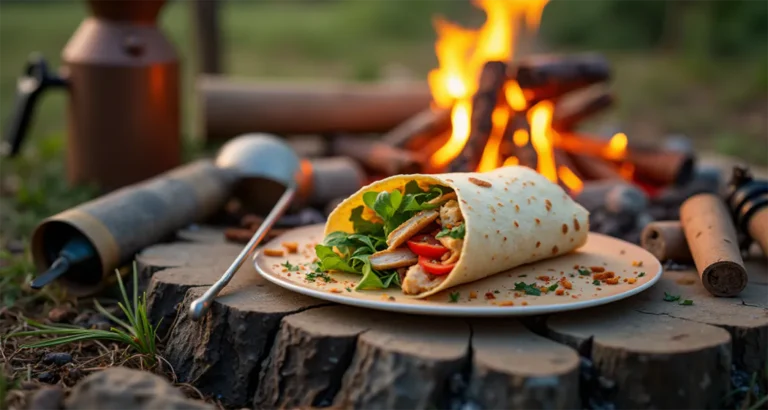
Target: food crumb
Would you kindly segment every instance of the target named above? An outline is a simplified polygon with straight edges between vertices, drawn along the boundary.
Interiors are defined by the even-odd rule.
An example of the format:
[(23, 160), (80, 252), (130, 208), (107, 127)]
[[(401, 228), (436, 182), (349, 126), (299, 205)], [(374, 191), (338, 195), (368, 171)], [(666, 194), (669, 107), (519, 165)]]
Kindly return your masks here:
[(298, 247), (298, 243), (296, 242), (282, 242), (281, 245), (282, 246), (289, 252), (287, 253), (297, 253)]
[(543, 281), (547, 282), (551, 280), (550, 279), (549, 276), (541, 275), (543, 276), (538, 276), (537, 279)]
[(556, 295), (560, 296), (564, 295), (565, 291), (564, 289), (557, 289), (555, 293)]
[(605, 284), (606, 283), (610, 285), (614, 285), (618, 284), (619, 280), (619, 278), (617, 277), (612, 277), (614, 278), (609, 278), (605, 280)]
[(387, 299), (390, 301), (394, 301), (396, 300), (395, 297), (391, 296), (390, 295)]
[(637, 279), (635, 278), (629, 278), (627, 279), (626, 279), (629, 284), (633, 284), (636, 283)]
[(337, 288), (333, 288), (329, 290), (331, 291), (329, 292), (336, 293), (342, 293), (342, 290)]
[(485, 298), (490, 300), (491, 299), (495, 299), (495, 295), (491, 292), (486, 292), (485, 294)]
[(470, 291), (469, 296), (470, 299), (473, 299), (477, 298), (477, 292), (475, 291)]
[(498, 303), (501, 306), (512, 306), (514, 305), (514, 301), (503, 301)]
[(593, 266), (589, 268), (591, 271), (597, 273), (604, 272), (605, 270), (605, 268), (600, 266)]
[(560, 282), (566, 290), (567, 289), (572, 289), (572, 284), (569, 280), (564, 277), (562, 278), (561, 278)]
[(280, 257), (284, 256), (284, 251), (281, 249), (274, 249), (266, 248), (263, 253), (267, 256)]
[(638, 267), (642, 267), (643, 266), (643, 262), (641, 261), (632, 261), (632, 266)]
[(523, 301), (521, 304), (525, 306), (526, 305), (528, 305), (528, 302), (527, 301)]
[(695, 280), (690, 278), (684, 278), (676, 281), (676, 283), (683, 285), (691, 285), (695, 284)]

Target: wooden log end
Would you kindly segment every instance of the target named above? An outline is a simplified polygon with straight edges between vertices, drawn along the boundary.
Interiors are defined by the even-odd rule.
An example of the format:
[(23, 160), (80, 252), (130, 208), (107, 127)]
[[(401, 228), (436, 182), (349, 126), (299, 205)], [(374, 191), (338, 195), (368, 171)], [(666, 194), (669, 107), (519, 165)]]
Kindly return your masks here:
[(594, 309), (578, 313), (554, 316), (546, 323), (551, 337), (586, 352), (594, 368), (591, 380), (600, 382), (586, 388), (590, 395), (586, 400), (597, 400), (617, 408), (696, 408), (717, 407), (728, 390), (730, 383), (731, 352), (730, 337), (725, 330), (704, 324), (636, 311), (615, 306), (610, 309)]
[(715, 296), (726, 297), (732, 297), (737, 295), (743, 291), (747, 284), (747, 272), (743, 265), (733, 261), (726, 260), (713, 263), (705, 268), (702, 274), (702, 282), (705, 288)]
[(672, 260), (679, 263), (683, 263), (693, 261), (680, 221), (656, 221), (646, 225), (641, 234), (641, 246), (653, 254), (658, 260), (663, 261)]
[(473, 355), (473, 365), (468, 390), (468, 400), (482, 408), (548, 408), (557, 409), (576, 408), (580, 405), (578, 390), (579, 379), (578, 375), (579, 357), (573, 349), (565, 345), (557, 343), (535, 334), (514, 320), (497, 321), (475, 321), (471, 323), (473, 331), (472, 341)]

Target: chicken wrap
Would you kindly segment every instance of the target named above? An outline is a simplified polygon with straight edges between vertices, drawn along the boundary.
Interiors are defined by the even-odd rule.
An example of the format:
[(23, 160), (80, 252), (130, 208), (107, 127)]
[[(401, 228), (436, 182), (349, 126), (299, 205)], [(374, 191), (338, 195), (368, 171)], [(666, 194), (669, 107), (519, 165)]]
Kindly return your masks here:
[(323, 242), (315, 247), (319, 269), (326, 271), (343, 271), (362, 275), (355, 290), (380, 289), (398, 285), (406, 295), (425, 297), (457, 285), (481, 279), (518, 266), (568, 253), (584, 245), (587, 241), (589, 212), (577, 203), (559, 186), (528, 167), (510, 166), (483, 173), (462, 173), (397, 175), (376, 182), (364, 187), (338, 205), (329, 216), (325, 227)]

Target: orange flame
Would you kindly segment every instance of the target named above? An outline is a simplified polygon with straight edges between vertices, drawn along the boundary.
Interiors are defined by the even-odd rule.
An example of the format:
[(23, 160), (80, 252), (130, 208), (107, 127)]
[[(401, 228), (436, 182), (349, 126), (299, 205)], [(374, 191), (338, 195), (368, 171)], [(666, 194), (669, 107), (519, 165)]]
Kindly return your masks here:
[(537, 171), (546, 177), (551, 181), (558, 182), (553, 147), (549, 133), (554, 107), (551, 102), (545, 100), (532, 107), (528, 115), (531, 131), (530, 136), (532, 144), (537, 154), (538, 162)]
[(482, 154), (481, 160), (478, 166), (478, 172), (486, 172), (499, 167), (499, 151), (504, 135), (505, 127), (509, 118), (509, 111), (505, 106), (500, 106), (495, 109), (492, 115), (492, 122), (493, 126), (491, 134)]
[(581, 192), (583, 187), (583, 183), (580, 178), (571, 171), (568, 167), (564, 166), (560, 166), (558, 169), (558, 176), (563, 183), (570, 191), (576, 193)]
[[(441, 107), (453, 107), (451, 118), (453, 130), (448, 142), (430, 157), (431, 166), (444, 167), (460, 153), (469, 137), (471, 99), (477, 89), (480, 71), (487, 61), (510, 61), (514, 53), (515, 35), (521, 22), (525, 21), (527, 26), (537, 29), (543, 8), (549, 0), (476, 0), (475, 5), (485, 11), (487, 16), (485, 24), (478, 30), (466, 29), (440, 18), (435, 19), (434, 23), (438, 38), (435, 44), (435, 52), (440, 66), (428, 74), (428, 82), (435, 104)], [(517, 83), (505, 84), (504, 94), (512, 110), (521, 111), (527, 107), (524, 95)], [(498, 148), (486, 148), (478, 169), (498, 166)], [(502, 141), (505, 124), (498, 125), (494, 119), (493, 131), (488, 142)], [(494, 114), (498, 116), (503, 115), (504, 122), (508, 121), (510, 113)]]

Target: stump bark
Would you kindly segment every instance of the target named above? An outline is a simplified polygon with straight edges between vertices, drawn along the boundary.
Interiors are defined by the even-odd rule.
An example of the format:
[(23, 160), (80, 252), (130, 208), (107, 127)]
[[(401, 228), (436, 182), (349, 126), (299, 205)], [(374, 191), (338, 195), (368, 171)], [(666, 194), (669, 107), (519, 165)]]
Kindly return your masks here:
[[(150, 290), (150, 313), (153, 318), (171, 318), (160, 327), (168, 335), (163, 356), (171, 363), (180, 382), (189, 383), (229, 407), (278, 408), (319, 407), (374, 408), (577, 408), (613, 405), (617, 408), (720, 408), (730, 382), (731, 365), (748, 372), (761, 370), (768, 357), (768, 271), (763, 260), (746, 260), (751, 281), (738, 298), (715, 298), (702, 287), (695, 270), (665, 272), (658, 284), (623, 302), (530, 321), (541, 325), (536, 334), (515, 320), (445, 318), (388, 313), (342, 306), (306, 297), (269, 284), (255, 272), (250, 259), (215, 301), (210, 311), (200, 322), (193, 322), (182, 312), (216, 280), (240, 250), (240, 245), (186, 242), (151, 247), (141, 254), (143, 270), (154, 273)], [(692, 305), (664, 301), (665, 293), (694, 301)]]

